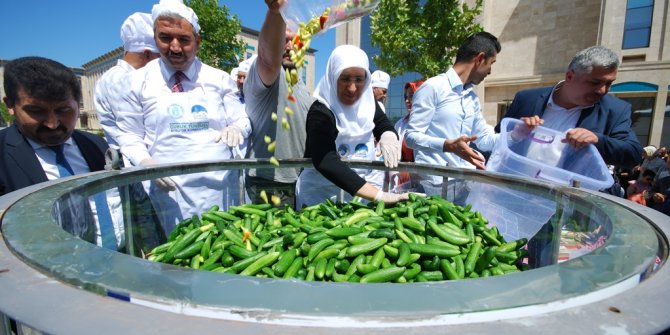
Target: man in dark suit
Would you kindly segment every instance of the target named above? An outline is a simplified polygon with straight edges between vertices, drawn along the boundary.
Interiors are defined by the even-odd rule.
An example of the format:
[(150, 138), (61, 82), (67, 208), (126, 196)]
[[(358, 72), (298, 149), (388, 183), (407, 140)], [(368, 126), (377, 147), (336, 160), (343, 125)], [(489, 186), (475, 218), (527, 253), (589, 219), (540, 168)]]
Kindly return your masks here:
[[(104, 154), (108, 147), (106, 142), (99, 136), (76, 130), (75, 126), (79, 117), (79, 102), (81, 98), (81, 90), (78, 78), (70, 69), (55, 61), (39, 57), (23, 57), (7, 63), (4, 70), (4, 87), (6, 95), (3, 99), (15, 119), (13, 125), (0, 131), (0, 195), (38, 183), (63, 177), (65, 172), (70, 175), (103, 170), (105, 163)], [(88, 220), (94, 218), (93, 208), (83, 195), (68, 194), (57, 202), (55, 217), (65, 230), (88, 241), (96, 243), (96, 226)], [(59, 154), (68, 163), (64, 173), (59, 162)], [(121, 240), (122, 232), (118, 226), (111, 233)], [(111, 239), (110, 247), (115, 248)]]
[[(564, 80), (554, 86), (527, 90), (518, 92), (504, 117), (509, 117), (524, 120), (526, 124), (532, 127), (539, 125), (561, 131), (566, 131), (566, 141), (577, 149), (593, 143), (606, 163), (618, 167), (632, 167), (640, 163), (643, 149), (632, 128), (630, 104), (607, 93), (616, 78), (619, 62), (618, 56), (610, 49), (600, 46), (593, 46), (578, 52), (569, 65)], [(500, 132), (500, 125), (497, 125), (496, 132)]]
[(81, 98), (81, 90), (78, 78), (66, 67), (52, 60), (36, 57), (23, 57), (5, 64), (4, 85), (6, 95), (3, 99), (15, 121), (13, 125), (0, 131), (0, 195), (28, 186), (56, 178), (48, 178), (49, 168), (45, 169), (40, 160), (50, 160), (43, 158), (39, 151), (46, 148), (72, 142), (73, 147), (64, 149), (66, 157), (70, 160), (69, 153), (78, 150), (86, 166), (80, 168), (92, 171), (103, 170), (105, 163), (104, 154), (108, 147), (106, 142), (99, 136), (75, 129), (79, 114), (79, 102)]
[[(590, 144), (595, 145), (606, 164), (618, 167), (632, 167), (640, 163), (643, 149), (632, 129), (631, 107), (629, 103), (607, 94), (617, 75), (619, 60), (617, 55), (610, 49), (600, 46), (593, 46), (578, 52), (569, 64), (564, 80), (554, 86), (527, 90), (518, 92), (505, 116), (522, 120), (531, 128), (539, 125), (566, 133), (565, 141), (575, 148), (582, 148)], [(552, 237), (556, 229), (550, 221), (528, 242), (529, 262), (532, 268), (555, 263), (555, 255), (547, 256), (544, 251), (557, 249), (556, 242)], [(611, 188), (602, 191), (620, 196), (620, 187), (616, 182)], [(500, 132), (500, 124), (495, 131)]]
[[(79, 80), (72, 71), (60, 63), (42, 57), (23, 57), (6, 63), (4, 73), (4, 86), (6, 95), (3, 99), (15, 119), (14, 125), (0, 131), (0, 195), (28, 186), (66, 176), (105, 170), (105, 153), (109, 146), (101, 136), (75, 129), (79, 114), (79, 102), (82, 98)], [(63, 229), (90, 242), (115, 250), (124, 250), (124, 224), (121, 202), (127, 205), (136, 228), (134, 241), (137, 248), (150, 248), (166, 239), (164, 235), (158, 228), (153, 208), (149, 203), (139, 203), (132, 197), (125, 196), (128, 192), (126, 188), (135, 186), (143, 192), (140, 184), (121, 187), (121, 193), (115, 188), (89, 197), (75, 192), (68, 193), (56, 202), (54, 216)], [(104, 233), (100, 223), (106, 220), (112, 226)], [(106, 216), (109, 211), (109, 217), (101, 220), (101, 215)], [(59, 154), (66, 163), (59, 161)], [(103, 212), (101, 205), (108, 209)], [(90, 222), (97, 217), (98, 222)], [(145, 245), (138, 245), (140, 240)]]

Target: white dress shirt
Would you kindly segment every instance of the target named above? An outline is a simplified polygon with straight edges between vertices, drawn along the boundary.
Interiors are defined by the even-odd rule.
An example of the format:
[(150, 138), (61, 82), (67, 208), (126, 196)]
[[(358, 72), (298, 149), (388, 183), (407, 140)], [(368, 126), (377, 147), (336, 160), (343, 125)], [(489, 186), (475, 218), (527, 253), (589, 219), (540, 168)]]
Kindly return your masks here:
[[(576, 126), (581, 115), (581, 111), (592, 106), (577, 106), (567, 109), (556, 104), (553, 97), (556, 91), (562, 86), (563, 82), (559, 82), (554, 88), (548, 102), (542, 117), (543, 121), (542, 127), (552, 129), (562, 133), (566, 132)], [(560, 141), (564, 138), (556, 138), (550, 143), (544, 143), (535, 141), (531, 141), (529, 145), (528, 150), (525, 156), (530, 157), (547, 165), (552, 166), (561, 166), (563, 163), (562, 159), (564, 146), (568, 145)]]
[[(113, 188), (106, 191), (107, 201), (112, 219), (117, 245), (121, 249), (125, 244), (124, 227), (120, 196), (117, 188)], [(54, 180), (61, 178), (56, 161), (56, 152), (45, 145), (42, 145), (28, 139), (29, 144), (31, 145), (37, 158), (46, 174), (48, 180)], [(89, 166), (78, 147), (71, 137), (63, 144), (63, 151), (67, 161), (75, 175), (87, 173), (91, 172)], [(102, 240), (100, 234), (100, 229), (97, 218), (97, 212), (94, 199), (91, 196), (89, 202), (92, 211), (96, 219), (96, 241), (97, 245), (102, 245)]]

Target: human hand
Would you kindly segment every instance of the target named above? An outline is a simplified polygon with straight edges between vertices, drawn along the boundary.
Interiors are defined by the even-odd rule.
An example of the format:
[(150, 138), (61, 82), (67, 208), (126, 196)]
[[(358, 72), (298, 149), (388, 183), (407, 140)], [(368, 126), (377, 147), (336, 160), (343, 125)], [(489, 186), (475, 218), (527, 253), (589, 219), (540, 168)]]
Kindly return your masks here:
[(519, 119), (524, 123), (520, 124), (515, 125), (515, 126), (510, 134), (514, 141), (518, 141), (523, 139), (527, 137), (535, 127), (542, 125), (545, 122), (539, 116), (535, 115), (530, 117), (523, 117)]
[(580, 149), (590, 144), (598, 144), (598, 137), (592, 132), (584, 128), (574, 128), (566, 131), (566, 137), (562, 141), (563, 143), (567, 143), (576, 149)]
[(398, 139), (395, 133), (391, 131), (385, 131), (381, 136), (379, 141), (379, 145), (381, 153), (384, 157), (384, 162), (386, 167), (393, 168), (397, 167), (400, 159), (401, 151), (401, 143)]
[(653, 201), (656, 203), (661, 203), (665, 202), (665, 195), (661, 193), (654, 193), (652, 197)]
[(242, 130), (238, 127), (233, 125), (225, 128), (215, 137), (214, 141), (218, 143), (219, 141), (223, 141), (225, 143), (230, 147), (235, 147), (242, 143), (243, 139)]
[(268, 7), (269, 12), (278, 13), (279, 13), (279, 8), (281, 8), (284, 4), (287, 1), (285, 0), (265, 0), (265, 2)]
[(470, 142), (476, 140), (477, 136), (472, 136), (462, 135), (454, 140), (446, 139), (443, 146), (443, 152), (449, 152), (454, 153), (463, 159), (472, 164), (479, 170), (485, 170), (485, 160), (483, 156), (479, 153), (472, 149), (468, 144)]
[(386, 204), (395, 204), (401, 201), (405, 201), (409, 199), (409, 194), (407, 193), (393, 193), (385, 192), (381, 190), (379, 190), (375, 197), (375, 201), (379, 202), (380, 201), (385, 203)]
[(523, 122), (526, 126), (532, 129), (538, 126), (541, 126), (544, 122), (545, 121), (538, 116), (536, 115), (532, 115), (534, 116), (526, 117), (521, 117), (519, 120)]
[(108, 148), (105, 153), (105, 164), (104, 169), (107, 170), (120, 170), (123, 166), (123, 161), (122, 161), (120, 152), (116, 149)]
[[(395, 193), (385, 192), (380, 189), (375, 197), (375, 201), (382, 201), (386, 204), (395, 204), (401, 201), (405, 201), (409, 200), (409, 193)], [(421, 197), (427, 196), (423, 193), (420, 193), (412, 192), (413, 195)]]
[[(154, 180), (154, 182), (158, 188), (165, 192), (168, 192), (176, 190), (176, 183), (169, 177), (162, 177)], [(159, 161), (151, 158), (147, 158), (140, 162), (140, 166), (147, 166), (159, 164), (161, 163)]]

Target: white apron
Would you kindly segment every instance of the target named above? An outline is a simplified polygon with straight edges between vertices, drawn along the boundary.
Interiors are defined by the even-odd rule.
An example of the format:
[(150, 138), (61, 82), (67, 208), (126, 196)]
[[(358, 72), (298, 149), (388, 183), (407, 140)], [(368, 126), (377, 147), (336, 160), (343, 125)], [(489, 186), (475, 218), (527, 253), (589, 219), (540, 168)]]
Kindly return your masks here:
[[(231, 159), (233, 154), (226, 144), (214, 142), (214, 138), (226, 125), (226, 113), (222, 103), (211, 103), (219, 99), (207, 99), (204, 88), (201, 86), (188, 92), (177, 93), (167, 92), (159, 97), (155, 115), (156, 133), (155, 142), (148, 147), (151, 157), (161, 162), (188, 162), (215, 159)], [(166, 192), (160, 189), (152, 182), (150, 189), (150, 195), (162, 225), (166, 232), (170, 232), (179, 221), (204, 212), (213, 205), (218, 205), (225, 210), (230, 205), (239, 204), (239, 172), (235, 169), (174, 176), (170, 176), (177, 186), (175, 191)]]
[[(315, 168), (305, 168), (299, 176), (296, 186), (296, 205), (299, 210), (303, 205), (309, 206), (323, 202), (328, 199), (334, 202), (339, 201), (346, 202), (353, 197), (335, 185), (324, 177)], [(339, 155), (343, 159), (375, 160), (375, 152), (374, 137), (372, 133), (355, 137), (343, 134), (339, 132), (335, 142)], [(353, 169), (357, 174), (367, 181), (373, 175), (375, 170), (367, 169)]]

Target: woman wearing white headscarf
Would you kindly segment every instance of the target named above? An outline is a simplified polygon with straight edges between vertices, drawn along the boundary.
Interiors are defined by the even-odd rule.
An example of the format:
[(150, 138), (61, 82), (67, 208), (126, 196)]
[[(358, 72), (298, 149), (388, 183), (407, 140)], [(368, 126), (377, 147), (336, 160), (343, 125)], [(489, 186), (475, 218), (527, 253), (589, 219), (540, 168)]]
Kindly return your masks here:
[(407, 194), (396, 194), (384, 192), (366, 181), (366, 176), (371, 175), (372, 169), (351, 169), (342, 159), (352, 159), (375, 160), (375, 148), (374, 141), (378, 139), (386, 167), (395, 168), (399, 160), (401, 145), (393, 125), (375, 102), (373, 94), (370, 88), (371, 76), (368, 67), (368, 58), (364, 51), (357, 47), (349, 45), (341, 45), (333, 51), (328, 61), (326, 74), (318, 83), (313, 95), (316, 99), (307, 115), (306, 126), (307, 132), (305, 158), (312, 158), (315, 169), (307, 168), (300, 174), (296, 188), (297, 206), (317, 204), (327, 199), (345, 201), (355, 194), (367, 200), (374, 200), (392, 203), (407, 199)]

